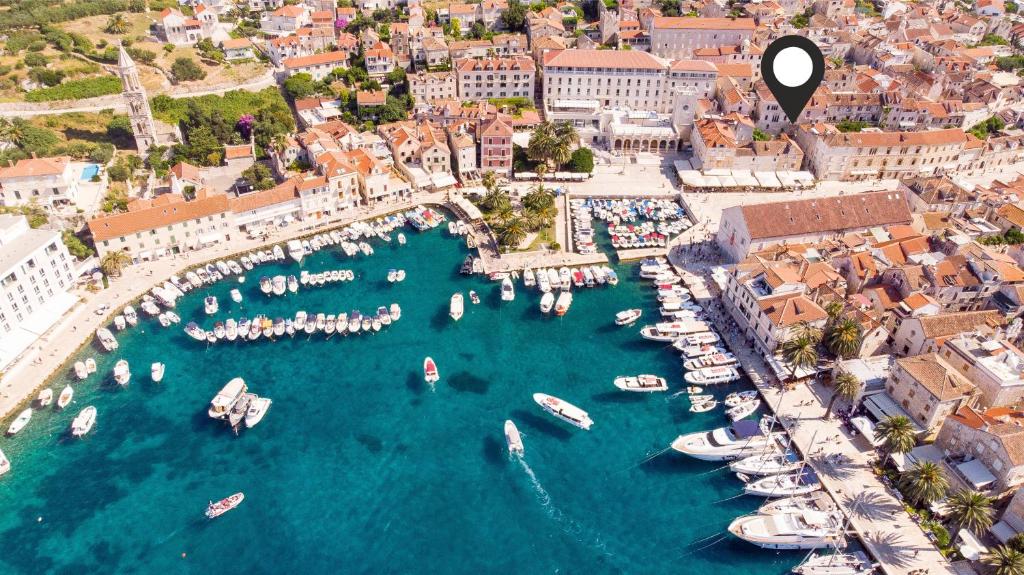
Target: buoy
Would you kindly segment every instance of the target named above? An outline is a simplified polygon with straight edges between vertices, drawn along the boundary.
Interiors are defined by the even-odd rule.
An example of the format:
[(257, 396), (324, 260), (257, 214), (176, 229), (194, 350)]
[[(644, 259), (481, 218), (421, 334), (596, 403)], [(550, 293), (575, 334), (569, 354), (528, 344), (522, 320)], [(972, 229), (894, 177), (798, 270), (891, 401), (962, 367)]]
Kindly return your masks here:
[(183, 559), (186, 558), (187, 554), (188, 553), (183, 552), (181, 555), (181, 556)]
[(43, 517), (41, 516), (40, 515), (37, 519), (37, 522), (41, 522), (43, 521)]

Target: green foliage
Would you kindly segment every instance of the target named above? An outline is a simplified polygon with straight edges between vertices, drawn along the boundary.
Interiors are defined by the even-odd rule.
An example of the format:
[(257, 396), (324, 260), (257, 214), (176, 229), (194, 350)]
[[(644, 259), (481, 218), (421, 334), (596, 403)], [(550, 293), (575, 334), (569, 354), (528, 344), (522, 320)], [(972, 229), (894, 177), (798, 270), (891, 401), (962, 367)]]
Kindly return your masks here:
[(1011, 43), (1007, 39), (1003, 37), (993, 33), (988, 33), (983, 36), (982, 41), (977, 44), (977, 46), (1007, 46)]
[(991, 135), (996, 134), (1005, 127), (1005, 123), (999, 116), (992, 116), (986, 120), (975, 125), (968, 130), (968, 132), (983, 140)]
[(130, 119), (125, 115), (118, 115), (111, 118), (106, 127), (107, 136), (114, 142), (122, 142), (129, 145), (133, 140), (133, 130)]
[(97, 144), (87, 152), (89, 159), (97, 163), (104, 164), (108, 163), (112, 159), (115, 152), (115, 148), (114, 145), (108, 142), (102, 142)]
[(519, 32), (524, 30), (526, 23), (527, 7), (519, 0), (510, 0), (506, 9), (502, 12), (501, 17), (502, 21), (510, 32)]
[(33, 90), (25, 94), (25, 99), (29, 102), (36, 102), (83, 99), (121, 93), (121, 79), (111, 76), (103, 76), (69, 81), (53, 87)]
[(1015, 228), (1010, 230), (1005, 235), (987, 236), (979, 239), (978, 241), (985, 245), (1018, 245), (1024, 243), (1024, 233)]
[(809, 21), (813, 14), (813, 8), (809, 7), (801, 13), (797, 14), (790, 19), (790, 24), (799, 29), (805, 28), (809, 25)]
[(298, 73), (289, 77), (282, 83), (285, 90), (292, 99), (300, 99), (312, 96), (316, 91), (315, 83), (311, 75), (307, 73)]
[(680, 0), (659, 0), (658, 5), (663, 16), (670, 17), (677, 17), (681, 15), (681, 4)]
[(39, 228), (48, 223), (48, 217), (46, 211), (33, 199), (27, 204), (20, 206), (0, 206), (0, 213), (13, 214), (25, 215), (31, 228)]
[(769, 141), (773, 138), (771, 135), (763, 131), (758, 128), (754, 128), (752, 137), (754, 141)]
[(111, 186), (103, 200), (101, 206), (101, 210), (106, 213), (121, 212), (127, 211), (128, 198), (124, 189), (122, 186)]
[(177, 57), (171, 67), (171, 72), (177, 81), (195, 81), (205, 79), (206, 73), (193, 59), (186, 57)]
[(507, 109), (512, 116), (521, 116), (523, 110), (536, 110), (532, 99), (523, 97), (510, 97), (508, 98), (494, 98), (488, 99), (488, 102), (499, 108)]
[(62, 3), (57, 3), (52, 0), (20, 0), (17, 5), (18, 9), (0, 12), (0, 30), (21, 29), (68, 21), (91, 16), (115, 14), (121, 12), (131, 12), (140, 13), (146, 11), (145, 0), (78, 0), (74, 2)]
[(196, 43), (196, 48), (202, 57), (215, 61), (222, 64), (226, 59), (224, 53), (218, 48), (217, 48), (209, 38), (205, 38)]
[(1012, 1), (1007, 1), (1003, 4), (1007, 13), (1017, 14), (1019, 7), (1017, 3)]
[(59, 85), (65, 76), (61, 71), (44, 68), (33, 68), (29, 70), (29, 78), (38, 83), (44, 84), (46, 86), (51, 87)]
[(594, 166), (593, 152), (588, 148), (584, 147), (580, 147), (574, 150), (566, 167), (570, 172), (581, 173), (592, 173)]
[(880, 16), (880, 14), (871, 0), (855, 0), (856, 12), (871, 17), (875, 17)]
[(242, 179), (255, 189), (260, 190), (266, 190), (272, 188), (276, 183), (269, 168), (262, 163), (257, 162), (252, 166), (243, 171), (241, 175)]
[(44, 54), (33, 52), (26, 55), (23, 60), (26, 65), (30, 67), (35, 67), (46, 66), (49, 60)]
[(62, 239), (70, 254), (79, 260), (83, 260), (91, 256), (95, 253), (93, 249), (87, 245), (69, 229), (64, 229), (62, 232)]
[(996, 66), (1003, 71), (1012, 71), (1024, 68), (1024, 56), (1020, 55), (1011, 55), (1013, 56), (997, 57), (995, 60)]

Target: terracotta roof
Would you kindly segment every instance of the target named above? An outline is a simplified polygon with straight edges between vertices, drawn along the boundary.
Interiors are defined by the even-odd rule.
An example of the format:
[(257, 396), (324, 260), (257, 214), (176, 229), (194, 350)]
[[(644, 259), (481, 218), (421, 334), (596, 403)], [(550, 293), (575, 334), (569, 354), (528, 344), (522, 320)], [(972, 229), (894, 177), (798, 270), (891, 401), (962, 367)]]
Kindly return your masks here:
[(301, 180), (301, 176), (297, 176), (285, 182), (267, 190), (253, 191), (230, 198), (229, 204), (233, 212), (238, 213), (254, 210), (264, 207), (289, 201), (297, 198), (297, 182)]
[(238, 38), (236, 39), (229, 39), (222, 42), (222, 48), (230, 50), (231, 49), (240, 49), (245, 48), (253, 46), (251, 42), (248, 38)]
[(974, 311), (942, 314), (929, 317), (919, 318), (925, 338), (935, 338), (955, 335), (967, 332), (986, 325), (992, 326), (1000, 324), (1000, 313), (995, 310), (985, 310), (981, 311)]
[(31, 158), (19, 160), (14, 166), (4, 167), (0, 167), (0, 179), (45, 176), (49, 176), (62, 174), (72, 159), (68, 156), (58, 156), (60, 157), (38, 158)]
[(1012, 224), (1018, 227), (1024, 228), (1024, 209), (1018, 204), (1008, 203), (997, 209), (997, 214), (1007, 220)]
[(98, 242), (139, 232), (146, 231), (185, 221), (227, 212), (228, 208), (228, 197), (224, 194), (209, 195), (205, 189), (197, 192), (196, 200), (186, 201), (181, 195), (165, 194), (153, 200), (140, 200), (130, 203), (128, 212), (112, 214), (93, 218), (88, 224), (94, 240)]
[(825, 319), (828, 317), (826, 312), (811, 300), (801, 293), (790, 293), (774, 297), (764, 298), (758, 301), (759, 306), (772, 323), (780, 327), (790, 326), (802, 322), (812, 322)]
[(295, 18), (303, 14), (306, 11), (301, 7), (294, 5), (285, 5), (273, 11), (272, 14), (274, 16)]
[(740, 209), (752, 240), (838, 231), (909, 222), (912, 216), (901, 192), (870, 192), (866, 193), (841, 196), (750, 205), (729, 209)]
[(497, 71), (508, 70), (515, 71), (519, 70), (532, 72), (535, 71), (535, 65), (533, 59), (525, 56), (512, 56), (510, 57), (482, 58), (476, 59), (462, 59), (457, 61), (456, 66), (460, 72), (485, 71)]
[(554, 50), (545, 54), (543, 59), (545, 67), (577, 67), (607, 69), (635, 69), (664, 70), (667, 66), (650, 54), (639, 50)]
[(687, 29), (710, 30), (748, 30), (752, 31), (756, 28), (754, 19), (748, 18), (716, 18), (694, 17), (655, 17), (651, 25), (652, 29)]
[(170, 171), (178, 180), (182, 180), (196, 182), (200, 182), (203, 180), (200, 168), (184, 162), (180, 162), (169, 169)]
[(386, 102), (387, 93), (382, 90), (377, 90), (375, 91), (358, 91), (356, 95), (357, 106), (380, 106), (385, 104)]
[(710, 62), (702, 60), (692, 60), (684, 59), (672, 62), (670, 69), (673, 71), (687, 71), (710, 72), (716, 72), (717, 68), (716, 65)]
[(976, 387), (935, 353), (897, 359), (895, 363), (922, 386), (926, 388), (938, 401), (947, 401), (969, 396), (975, 391)]
[(240, 145), (225, 145), (225, 159), (227, 160), (253, 157), (253, 152), (251, 144), (242, 144)]
[(997, 407), (981, 412), (969, 406), (960, 408), (955, 414), (949, 416), (950, 420), (997, 437), (1011, 464), (1017, 466), (1024, 464), (1024, 413), (1009, 407)]

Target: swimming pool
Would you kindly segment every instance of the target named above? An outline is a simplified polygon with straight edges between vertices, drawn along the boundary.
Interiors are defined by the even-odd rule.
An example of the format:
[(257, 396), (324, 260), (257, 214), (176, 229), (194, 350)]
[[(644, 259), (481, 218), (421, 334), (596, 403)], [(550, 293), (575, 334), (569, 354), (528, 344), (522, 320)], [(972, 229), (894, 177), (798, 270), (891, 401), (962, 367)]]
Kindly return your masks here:
[(83, 181), (91, 181), (93, 177), (97, 175), (99, 171), (100, 167), (98, 164), (87, 164), (83, 169), (81, 173), (80, 180)]

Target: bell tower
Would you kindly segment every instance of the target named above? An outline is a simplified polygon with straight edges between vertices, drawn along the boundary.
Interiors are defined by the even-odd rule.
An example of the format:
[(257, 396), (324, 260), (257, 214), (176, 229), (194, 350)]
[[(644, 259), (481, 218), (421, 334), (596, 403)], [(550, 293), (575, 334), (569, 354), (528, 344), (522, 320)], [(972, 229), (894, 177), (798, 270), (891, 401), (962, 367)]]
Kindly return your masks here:
[(146, 93), (141, 83), (136, 65), (125, 49), (123, 45), (119, 45), (119, 54), (118, 70), (122, 83), (124, 97), (139, 155), (144, 158), (147, 154), (150, 147), (157, 143), (157, 133)]

